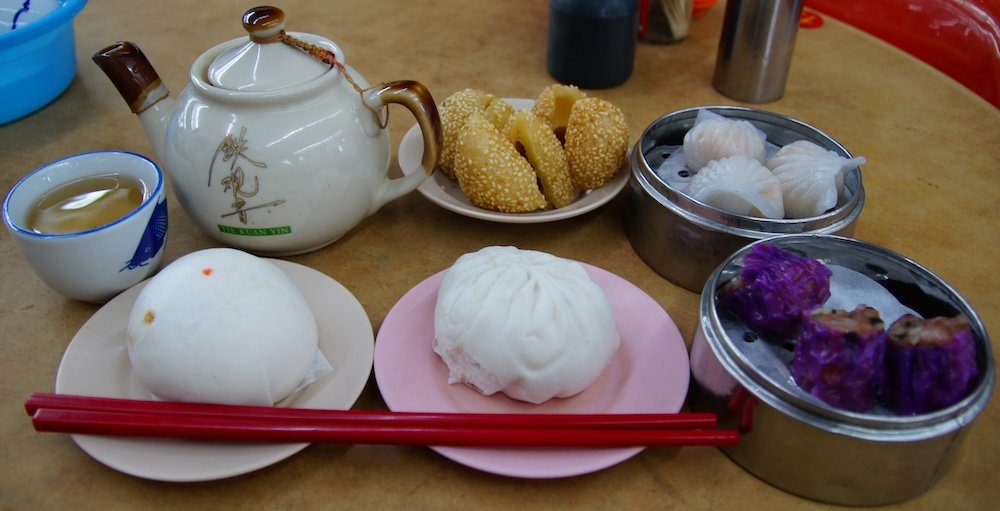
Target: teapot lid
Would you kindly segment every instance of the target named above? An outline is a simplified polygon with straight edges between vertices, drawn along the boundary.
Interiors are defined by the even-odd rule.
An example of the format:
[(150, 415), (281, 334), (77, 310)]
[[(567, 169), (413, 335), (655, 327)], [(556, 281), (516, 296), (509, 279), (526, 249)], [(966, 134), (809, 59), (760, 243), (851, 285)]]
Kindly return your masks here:
[(262, 6), (249, 9), (243, 16), (243, 25), (249, 35), (249, 40), (223, 52), (215, 58), (208, 68), (208, 82), (217, 87), (227, 90), (261, 92), (272, 91), (301, 84), (321, 76), (330, 70), (330, 66), (292, 45), (283, 43), (285, 20), (284, 12), (276, 7)]

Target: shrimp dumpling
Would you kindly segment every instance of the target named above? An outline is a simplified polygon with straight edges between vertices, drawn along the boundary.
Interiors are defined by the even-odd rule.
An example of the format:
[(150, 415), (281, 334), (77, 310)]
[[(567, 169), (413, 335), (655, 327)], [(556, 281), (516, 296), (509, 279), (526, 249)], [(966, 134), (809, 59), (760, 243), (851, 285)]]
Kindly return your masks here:
[(784, 209), (780, 182), (769, 170), (756, 160), (743, 156), (730, 157), (711, 161), (691, 179), (687, 193), (691, 197), (706, 204), (731, 213), (775, 219), (784, 218)]
[(766, 161), (765, 135), (748, 121), (729, 119), (715, 114), (707, 115), (700, 114), (694, 126), (684, 135), (683, 148), (687, 167), (696, 173), (711, 161), (738, 155), (755, 160), (762, 164)]
[(835, 207), (843, 191), (844, 172), (865, 162), (863, 157), (849, 159), (807, 140), (800, 140), (791, 143), (778, 150), (767, 162), (768, 167), (780, 182), (786, 217), (791, 218), (804, 218), (820, 215)]

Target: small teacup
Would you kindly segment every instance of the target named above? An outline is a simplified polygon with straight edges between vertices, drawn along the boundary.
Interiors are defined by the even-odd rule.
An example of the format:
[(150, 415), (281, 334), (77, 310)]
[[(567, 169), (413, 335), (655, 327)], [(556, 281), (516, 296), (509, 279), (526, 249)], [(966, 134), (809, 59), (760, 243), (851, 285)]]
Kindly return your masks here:
[(72, 299), (96, 303), (102, 303), (153, 274), (160, 265), (167, 231), (167, 213), (164, 174), (155, 163), (142, 155), (119, 151), (98, 151), (73, 155), (47, 164), (30, 173), (13, 186), (3, 204), (3, 219), (17, 246), (39, 277), (50, 287)]

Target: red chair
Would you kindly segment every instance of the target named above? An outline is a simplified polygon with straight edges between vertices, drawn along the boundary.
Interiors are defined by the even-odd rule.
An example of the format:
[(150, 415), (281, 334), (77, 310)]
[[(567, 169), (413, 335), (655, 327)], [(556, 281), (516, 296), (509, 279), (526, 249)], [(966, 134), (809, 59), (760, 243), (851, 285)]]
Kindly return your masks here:
[(863, 30), (909, 53), (941, 71), (1000, 108), (1000, 0), (805, 0), (806, 6)]

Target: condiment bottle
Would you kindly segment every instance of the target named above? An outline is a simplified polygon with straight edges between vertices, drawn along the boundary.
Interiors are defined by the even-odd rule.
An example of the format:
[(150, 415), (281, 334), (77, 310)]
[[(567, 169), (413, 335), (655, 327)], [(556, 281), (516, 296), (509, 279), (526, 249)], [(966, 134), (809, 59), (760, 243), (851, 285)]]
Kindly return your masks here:
[(629, 77), (633, 69), (637, 32), (637, 0), (550, 0), (547, 58), (547, 66), (551, 75), (560, 82), (586, 88), (606, 88), (621, 84)]

